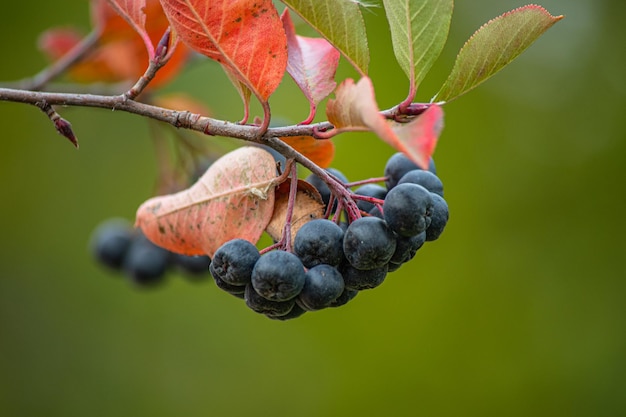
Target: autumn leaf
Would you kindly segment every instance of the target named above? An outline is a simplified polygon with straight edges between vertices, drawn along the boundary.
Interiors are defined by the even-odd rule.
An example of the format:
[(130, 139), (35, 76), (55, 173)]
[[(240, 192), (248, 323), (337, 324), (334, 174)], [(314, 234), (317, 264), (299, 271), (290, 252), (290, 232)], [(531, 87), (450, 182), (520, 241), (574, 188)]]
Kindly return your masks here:
[(474, 33), (461, 49), (457, 57), (451, 73), (436, 97), (436, 101), (450, 101), (469, 91), (499, 71), (512, 61), (553, 25), (564, 16), (553, 16), (540, 6), (534, 5), (528, 5), (511, 11), (489, 21)]
[(328, 139), (316, 139), (310, 136), (296, 136), (294, 137), (282, 137), (281, 140), (285, 142), (297, 151), (302, 154), (322, 168), (326, 168), (330, 166), (335, 154), (335, 147), (333, 142)]
[(435, 105), (430, 106), (428, 110), (410, 122), (405, 124), (392, 123), (380, 114), (375, 98), (373, 86), (369, 77), (363, 77), (356, 85), (352, 79), (347, 79), (338, 87), (334, 98), (327, 103), (327, 115), (329, 120), (334, 126), (334, 130), (338, 133), (345, 131), (372, 131), (385, 141), (396, 149), (404, 153), (419, 166), (427, 169), (430, 156), (432, 155), (442, 124), (443, 113), (440, 107)]
[(285, 4), (338, 49), (362, 76), (368, 74), (369, 59), (369, 51), (364, 21), (357, 1), (317, 0), (281, 0)]
[[(291, 224), (291, 242), (292, 246), (297, 233), (302, 226), (311, 220), (323, 218), (325, 207), (321, 196), (315, 187), (303, 180), (298, 180), (297, 189)], [(266, 229), (267, 233), (277, 242), (281, 239), (286, 221), (286, 216), (288, 208), (289, 197), (290, 181), (285, 181), (276, 189), (275, 206), (273, 215)]]
[(275, 160), (270, 153), (260, 148), (248, 146), (240, 148), (225, 155), (216, 161), (196, 183), (186, 190), (174, 194), (152, 198), (142, 204), (137, 211), (136, 224), (152, 242), (173, 252), (189, 255), (207, 254), (211, 257), (222, 244), (234, 238), (240, 238), (256, 243), (272, 218), (277, 181)]
[(400, 66), (410, 80), (410, 95), (409, 100), (413, 98), (417, 87), (430, 69), (444, 47), (447, 38), (453, 7), (453, 0), (383, 0), (384, 5), (391, 32), (393, 49), (397, 60)]
[(154, 57), (155, 49), (146, 29), (146, 0), (108, 0), (108, 2), (113, 9), (128, 22), (129, 25), (139, 34), (145, 45), (150, 60)]
[[(145, 73), (150, 58), (145, 43), (129, 23), (110, 6), (107, 0), (91, 0), (92, 24), (95, 31), (101, 32), (98, 45), (80, 61), (69, 69), (69, 74), (72, 79), (81, 82), (108, 82), (135, 81)], [(38, 46), (52, 60), (59, 59), (82, 41), (82, 36), (77, 30), (53, 28), (40, 35)], [(146, 30), (152, 44), (156, 45), (162, 37), (169, 25), (158, 0), (146, 0)], [(178, 44), (166, 66), (161, 68), (150, 84), (149, 88), (155, 88), (170, 80), (180, 72), (190, 52), (185, 46)]]
[(281, 16), (287, 38), (288, 50), (288, 56), (287, 71), (302, 91), (310, 103), (310, 114), (301, 124), (310, 124), (315, 117), (317, 105), (335, 89), (336, 83), (334, 79), (340, 57), (340, 53), (326, 40), (321, 38), (313, 38), (296, 35), (294, 25), (287, 8)]
[(443, 111), (440, 106), (433, 104), (423, 113), (408, 123), (392, 123), (392, 128), (397, 137), (397, 142), (391, 145), (408, 156), (421, 167), (425, 169), (429, 166), (430, 158), (434, 152), (439, 136), (443, 128)]
[(204, 0), (160, 0), (165, 12), (172, 26), (178, 34), (181, 40), (194, 50), (226, 66), (237, 79), (248, 87), (262, 103), (266, 103), (281, 81), (287, 65), (287, 45), (284, 30), (277, 12), (271, 0), (208, 1)]

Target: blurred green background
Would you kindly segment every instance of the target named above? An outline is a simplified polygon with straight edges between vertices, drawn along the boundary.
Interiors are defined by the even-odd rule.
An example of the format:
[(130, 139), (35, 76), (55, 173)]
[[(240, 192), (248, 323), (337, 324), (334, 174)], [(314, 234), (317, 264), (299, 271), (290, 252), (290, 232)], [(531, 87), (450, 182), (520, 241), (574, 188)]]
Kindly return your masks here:
[[(625, 206), (626, 110), (625, 2), (618, 0), (541, 0), (550, 12), (567, 16), (502, 73), (446, 107), (446, 124), (435, 157), (452, 213), (443, 238), (424, 247), (413, 262), (392, 275), (378, 289), (366, 292), (344, 307), (312, 313), (290, 322), (274, 322), (254, 313), (211, 283), (190, 283), (173, 274), (164, 286), (143, 292), (93, 263), (88, 250), (89, 235), (100, 221), (117, 215), (132, 219), (139, 204), (153, 194), (157, 165), (146, 121), (132, 115), (96, 109), (59, 109), (73, 124), (82, 146), (78, 152), (56, 134), (42, 112), (30, 106), (0, 102), (1, 144), (0, 159), (0, 415), (5, 416), (201, 416), (616, 416), (626, 414), (626, 242)], [(37, 73), (46, 63), (35, 47), (38, 34), (51, 26), (75, 25), (86, 30), (90, 24), (87, 1), (69, 0), (62, 2), (5, 2), (0, 13), (0, 81), (11, 81)], [(484, 22), (523, 3), (518, 0), (457, 1), (447, 48), (417, 97), (427, 102), (443, 82), (463, 41)], [(395, 64), (382, 8), (365, 11), (372, 57), (371, 72), (381, 109), (403, 100), (408, 82)], [(193, 65), (169, 90), (187, 90), (206, 102), (217, 116), (237, 121), (241, 114), (240, 100), (215, 65), (206, 62)], [(386, 160), (394, 151), (369, 134), (338, 136), (335, 166), (353, 180), (381, 175)], [(288, 80), (272, 100), (275, 113), (298, 121), (306, 117), (307, 103)], [(343, 62), (338, 79), (356, 74)]]

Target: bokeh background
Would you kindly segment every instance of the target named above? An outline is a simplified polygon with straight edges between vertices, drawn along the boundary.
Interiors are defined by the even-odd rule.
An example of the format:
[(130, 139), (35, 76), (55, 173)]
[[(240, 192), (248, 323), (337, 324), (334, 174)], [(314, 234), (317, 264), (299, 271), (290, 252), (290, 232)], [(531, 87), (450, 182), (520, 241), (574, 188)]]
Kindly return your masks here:
[[(78, 152), (57, 135), (41, 112), (30, 106), (0, 102), (0, 232), (0, 415), (5, 416), (201, 416), (617, 416), (626, 414), (626, 215), (626, 126), (625, 3), (620, 0), (541, 0), (546, 9), (567, 16), (502, 73), (446, 107), (446, 126), (435, 157), (452, 213), (443, 238), (424, 247), (413, 262), (390, 276), (380, 288), (363, 293), (345, 307), (312, 313), (290, 322), (274, 322), (254, 313), (209, 282), (192, 284), (174, 273), (163, 286), (142, 292), (94, 263), (87, 248), (91, 232), (100, 221), (113, 217), (133, 218), (136, 207), (153, 193), (158, 168), (146, 121), (132, 115), (96, 109), (60, 109), (73, 124), (82, 146)], [(89, 29), (88, 2), (68, 0), (61, 2), (4, 2), (0, 17), (0, 81), (11, 81), (34, 74), (47, 64), (35, 47), (38, 34), (51, 26), (72, 25)], [(517, 0), (457, 1), (448, 46), (418, 95), (427, 102), (444, 80), (462, 43), (482, 22), (524, 3)], [(395, 64), (382, 8), (365, 11), (372, 56), (371, 73), (381, 109), (403, 100), (408, 82)], [(239, 98), (215, 65), (202, 61), (195, 64), (167, 89), (189, 91), (210, 106), (215, 116), (237, 121), (241, 114)], [(353, 180), (379, 176), (393, 150), (368, 134), (338, 136), (335, 166)], [(307, 104), (288, 80), (272, 100), (275, 113), (296, 121), (306, 117)], [(344, 62), (337, 79), (356, 76)]]

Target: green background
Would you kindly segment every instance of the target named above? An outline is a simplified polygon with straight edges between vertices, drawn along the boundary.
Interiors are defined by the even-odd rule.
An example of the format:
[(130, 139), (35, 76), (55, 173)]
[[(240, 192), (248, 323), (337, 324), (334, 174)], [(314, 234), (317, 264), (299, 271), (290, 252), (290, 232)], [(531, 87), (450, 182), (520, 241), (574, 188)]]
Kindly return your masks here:
[[(308, 314), (290, 322), (271, 321), (248, 310), (241, 301), (218, 290), (212, 283), (191, 283), (173, 274), (165, 285), (149, 291), (137, 291), (122, 277), (105, 271), (92, 261), (87, 247), (91, 232), (101, 220), (119, 216), (131, 219), (138, 205), (153, 194), (157, 167), (146, 121), (128, 114), (95, 109), (58, 109), (72, 122), (82, 146), (78, 152), (54, 132), (45, 116), (32, 106), (0, 102), (0, 191), (0, 416), (202, 416), (617, 416), (626, 414), (626, 276), (625, 209), (626, 105), (625, 6), (621, 0), (542, 0), (550, 12), (567, 16), (510, 66), (483, 85), (445, 107), (446, 125), (435, 156), (452, 214), (441, 240), (425, 245), (413, 262), (390, 276), (380, 288), (362, 293), (345, 307)], [(0, 81), (10, 81), (34, 74), (46, 64), (36, 48), (37, 35), (49, 26), (90, 26), (87, 1), (69, 0), (62, 2), (7, 2), (0, 13)], [(446, 77), (459, 47), (486, 20), (524, 3), (516, 0), (457, 1), (447, 48), (417, 95), (427, 102)], [(408, 81), (394, 61), (382, 8), (365, 11), (372, 57), (371, 74), (381, 109), (404, 99)], [(210, 106), (215, 116), (235, 120), (242, 114), (239, 99), (215, 65), (201, 61), (168, 88), (189, 90)], [(379, 176), (392, 149), (368, 134), (338, 136), (335, 166), (353, 180)], [(275, 113), (298, 121), (307, 115), (307, 104), (288, 80), (272, 100)], [(343, 63), (337, 79), (356, 74)]]

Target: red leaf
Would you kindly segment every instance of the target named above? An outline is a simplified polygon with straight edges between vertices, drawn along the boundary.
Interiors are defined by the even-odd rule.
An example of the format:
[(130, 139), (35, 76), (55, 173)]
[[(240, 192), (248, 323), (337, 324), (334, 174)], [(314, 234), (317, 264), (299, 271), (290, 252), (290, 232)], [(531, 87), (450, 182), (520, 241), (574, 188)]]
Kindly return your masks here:
[(137, 211), (136, 226), (140, 227), (147, 237), (156, 244), (174, 252), (190, 255), (208, 254), (211, 258), (215, 251), (224, 243), (235, 238), (240, 238), (256, 243), (272, 217), (274, 207), (275, 189), (277, 185), (276, 166), (274, 159), (269, 152), (257, 147), (243, 147), (227, 154), (214, 163), (198, 181), (188, 189), (175, 194), (153, 198), (143, 203)]
[(286, 8), (281, 17), (287, 38), (288, 56), (287, 71), (306, 96), (310, 103), (310, 115), (300, 124), (308, 124), (312, 122), (315, 116), (317, 105), (335, 89), (336, 83), (334, 79), (340, 57), (340, 53), (326, 39), (297, 36), (289, 12)]
[(335, 151), (334, 143), (330, 140), (326, 139), (318, 139), (308, 136), (298, 136), (294, 137), (282, 137), (281, 139), (292, 147), (297, 151), (305, 156), (319, 166), (323, 168), (329, 167), (334, 157)]
[(337, 133), (344, 131), (370, 130), (396, 149), (404, 153), (417, 164), (425, 169), (428, 167), (429, 159), (433, 152), (442, 126), (443, 113), (440, 107), (435, 105), (430, 106), (428, 110), (411, 122), (403, 124), (396, 123), (392, 124), (381, 115), (375, 99), (373, 87), (371, 81), (368, 77), (363, 77), (356, 85), (352, 79), (345, 80), (335, 91), (336, 98), (329, 101), (327, 105), (327, 115), (329, 120), (334, 126)]
[(154, 46), (146, 29), (146, 0), (108, 0), (108, 2), (113, 9), (128, 22), (133, 29), (139, 34), (145, 45), (150, 59), (154, 58)]
[(172, 26), (181, 38), (189, 47), (226, 66), (264, 103), (279, 85), (285, 71), (287, 62), (287, 47), (285, 34), (278, 14), (271, 0), (250, 0), (228, 1), (204, 0), (160, 0), (163, 8)]
[(393, 129), (397, 137), (397, 141), (393, 146), (397, 149), (405, 154), (422, 168), (427, 169), (429, 164), (429, 160), (434, 152), (439, 136), (443, 127), (443, 112), (440, 106), (433, 104), (423, 113), (409, 123), (394, 123)]

